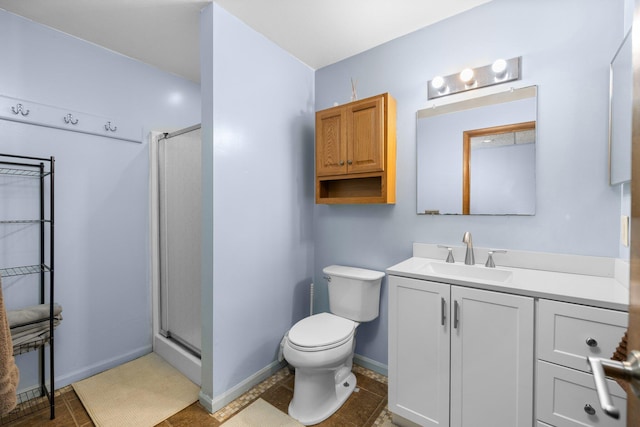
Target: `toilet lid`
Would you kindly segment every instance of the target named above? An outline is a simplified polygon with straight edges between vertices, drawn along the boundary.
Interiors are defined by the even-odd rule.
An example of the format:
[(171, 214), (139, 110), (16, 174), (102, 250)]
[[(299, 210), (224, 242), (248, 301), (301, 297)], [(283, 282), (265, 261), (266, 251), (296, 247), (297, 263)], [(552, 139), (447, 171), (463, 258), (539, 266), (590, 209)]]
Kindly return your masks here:
[(335, 344), (341, 344), (352, 337), (356, 326), (356, 322), (328, 313), (320, 313), (303, 319), (295, 324), (290, 330), (288, 334), (289, 341), (297, 346), (310, 348), (325, 347)]

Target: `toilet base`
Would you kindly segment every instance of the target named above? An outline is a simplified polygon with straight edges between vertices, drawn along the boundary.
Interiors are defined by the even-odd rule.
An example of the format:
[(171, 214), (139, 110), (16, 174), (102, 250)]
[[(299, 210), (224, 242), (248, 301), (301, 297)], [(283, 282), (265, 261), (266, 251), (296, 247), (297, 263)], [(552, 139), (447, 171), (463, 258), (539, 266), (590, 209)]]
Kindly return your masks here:
[[(345, 402), (355, 389), (356, 383), (356, 377), (352, 372), (343, 380), (339, 383), (335, 383), (335, 379), (334, 375), (328, 375), (324, 372), (324, 377), (333, 383), (331, 387), (323, 387), (322, 382), (316, 377), (314, 382), (310, 377), (315, 377), (318, 373), (311, 372), (303, 373), (296, 369), (295, 389), (307, 388), (304, 393), (294, 393), (294, 397), (289, 406), (288, 411), (290, 416), (306, 426), (317, 424), (328, 418), (336, 412)], [(298, 395), (307, 397), (303, 399), (296, 399)]]

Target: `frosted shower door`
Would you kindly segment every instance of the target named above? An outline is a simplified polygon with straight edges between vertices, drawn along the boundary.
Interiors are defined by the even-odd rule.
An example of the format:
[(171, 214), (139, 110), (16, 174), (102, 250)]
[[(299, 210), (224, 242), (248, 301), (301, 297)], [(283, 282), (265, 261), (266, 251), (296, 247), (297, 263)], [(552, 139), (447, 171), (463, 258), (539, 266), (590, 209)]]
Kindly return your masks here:
[(201, 261), (201, 133), (199, 127), (188, 132), (172, 134), (159, 141), (160, 257), (160, 303), (161, 333), (179, 343), (199, 356), (201, 348), (201, 319), (200, 315), (201, 275), (200, 267)]

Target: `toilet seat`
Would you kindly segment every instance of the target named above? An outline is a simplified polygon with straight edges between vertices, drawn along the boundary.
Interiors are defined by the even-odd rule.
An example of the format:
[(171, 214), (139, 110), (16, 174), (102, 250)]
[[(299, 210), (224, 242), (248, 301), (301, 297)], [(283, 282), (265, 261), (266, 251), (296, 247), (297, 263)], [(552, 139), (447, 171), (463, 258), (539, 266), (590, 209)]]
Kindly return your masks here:
[(331, 349), (340, 346), (352, 339), (357, 325), (357, 322), (334, 315), (330, 313), (320, 313), (303, 319), (295, 324), (288, 333), (288, 342), (291, 347), (300, 351), (319, 351)]

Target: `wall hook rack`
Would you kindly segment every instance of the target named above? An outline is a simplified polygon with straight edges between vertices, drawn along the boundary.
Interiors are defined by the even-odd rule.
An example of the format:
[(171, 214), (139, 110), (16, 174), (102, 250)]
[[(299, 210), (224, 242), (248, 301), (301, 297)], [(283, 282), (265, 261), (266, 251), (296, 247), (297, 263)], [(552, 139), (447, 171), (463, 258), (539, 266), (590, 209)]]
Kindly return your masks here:
[(23, 116), (28, 116), (28, 115), (30, 112), (30, 110), (26, 109), (27, 110), (24, 109), (23, 104), (19, 103), (15, 106), (11, 107), (11, 111), (15, 114), (20, 114)]
[(123, 118), (115, 118), (111, 116), (101, 116), (73, 110), (69, 108), (43, 104), (33, 101), (10, 97), (0, 94), (0, 119), (32, 125), (36, 125), (73, 132), (83, 133), (111, 139), (141, 143), (143, 139), (142, 127), (134, 121)]
[(65, 123), (74, 125), (78, 124), (79, 120), (79, 119), (76, 118), (74, 119), (72, 114), (70, 113), (63, 117)]

